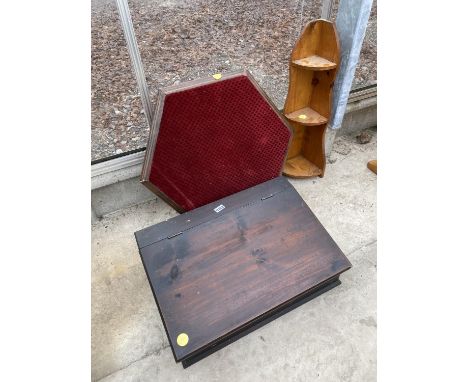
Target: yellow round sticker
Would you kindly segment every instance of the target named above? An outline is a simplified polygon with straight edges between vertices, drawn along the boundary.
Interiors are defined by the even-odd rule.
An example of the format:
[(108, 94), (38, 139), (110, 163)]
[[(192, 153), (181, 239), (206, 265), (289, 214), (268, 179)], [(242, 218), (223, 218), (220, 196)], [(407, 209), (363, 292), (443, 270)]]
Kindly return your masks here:
[(182, 347), (186, 346), (188, 344), (189, 340), (189, 338), (187, 334), (185, 333), (180, 333), (177, 338), (177, 344)]
[(222, 78), (222, 74), (218, 73), (216, 74), (214, 74), (213, 77), (214, 79), (218, 80)]

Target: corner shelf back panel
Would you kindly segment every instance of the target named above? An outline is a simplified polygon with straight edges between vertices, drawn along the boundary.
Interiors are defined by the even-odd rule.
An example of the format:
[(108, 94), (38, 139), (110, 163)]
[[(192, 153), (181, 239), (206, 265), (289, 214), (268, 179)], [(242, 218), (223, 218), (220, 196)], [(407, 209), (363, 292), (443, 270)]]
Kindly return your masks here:
[(303, 148), (303, 144), (305, 133), (305, 131), (304, 126), (298, 123), (291, 122), (290, 125), (292, 129), (293, 136), (287, 153), (287, 160), (288, 160), (296, 156), (301, 154)]
[(336, 70), (326, 71), (314, 72), (314, 76), (312, 80), (311, 87), (311, 97), (309, 101), (310, 107), (323, 116), (328, 120), (330, 115), (331, 101), (331, 90), (332, 88)]
[(338, 35), (334, 23), (323, 20), (317, 20), (320, 24), (320, 35), (319, 42), (317, 50), (318, 55), (326, 59), (339, 65), (340, 57), (340, 52)]
[(327, 125), (323, 124), (314, 128), (308, 129), (305, 132), (302, 142), (302, 155), (317, 166), (322, 172), (322, 176), (325, 168), (326, 160), (324, 153), (325, 137), (326, 129)]

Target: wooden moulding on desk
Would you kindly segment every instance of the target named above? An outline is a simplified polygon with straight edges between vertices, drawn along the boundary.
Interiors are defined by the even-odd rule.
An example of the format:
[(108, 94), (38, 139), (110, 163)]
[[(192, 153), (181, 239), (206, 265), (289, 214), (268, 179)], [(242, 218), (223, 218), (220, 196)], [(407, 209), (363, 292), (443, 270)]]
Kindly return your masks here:
[(324, 142), (327, 123), (329, 118), (332, 99), (332, 90), (337, 71), (339, 67), (340, 56), (339, 41), (334, 23), (326, 20), (317, 20), (308, 23), (304, 29), (291, 54), (289, 70), (290, 76), (288, 93), (284, 108), (284, 113), (290, 124), (293, 131), (293, 138), (287, 155), (287, 159), (283, 169), (283, 174), (290, 177), (301, 178), (316, 176), (324, 177), (326, 163)]

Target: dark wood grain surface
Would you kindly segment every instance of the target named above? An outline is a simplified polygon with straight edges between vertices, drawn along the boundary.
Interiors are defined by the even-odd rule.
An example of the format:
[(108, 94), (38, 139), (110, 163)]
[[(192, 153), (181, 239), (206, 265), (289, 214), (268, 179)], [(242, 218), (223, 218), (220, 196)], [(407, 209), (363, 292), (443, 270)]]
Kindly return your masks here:
[[(341, 273), (351, 267), (350, 263), (299, 195), (286, 179), (280, 177), (179, 216), (136, 233), (140, 254), (165, 326), (176, 361), (184, 360), (215, 344), (224, 338), (241, 331), (253, 321), (266, 314), (288, 304), (298, 297), (337, 277)], [(181, 333), (186, 333), (190, 339), (186, 346), (177, 346), (177, 336)], [(221, 204), (226, 207), (218, 214), (212, 209)]]

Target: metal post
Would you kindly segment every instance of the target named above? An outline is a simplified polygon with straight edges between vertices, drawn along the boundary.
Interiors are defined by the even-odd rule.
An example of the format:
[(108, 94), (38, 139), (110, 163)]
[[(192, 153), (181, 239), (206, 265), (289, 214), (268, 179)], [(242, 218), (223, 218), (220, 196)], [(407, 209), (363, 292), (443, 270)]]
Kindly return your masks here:
[(332, 13), (333, 6), (334, 4), (334, 0), (323, 0), (322, 3), (322, 5), (321, 18), (324, 19), (330, 20)]
[(358, 63), (363, 40), (365, 36), (366, 29), (372, 5), (372, 0), (341, 0), (339, 6), (336, 20), (336, 24), (340, 41), (341, 53), (341, 62), (339, 72), (335, 81), (332, 110), (329, 127), (334, 130), (340, 128), (342, 123), (347, 104), (349, 94), (352, 84), (356, 67)]
[(116, 4), (118, 9), (120, 18), (132, 64), (139, 89), (141, 99), (143, 107), (149, 126), (152, 127), (153, 115), (153, 109), (151, 105), (150, 94), (147, 86), (146, 79), (139, 51), (135, 35), (127, 0), (116, 0)]

